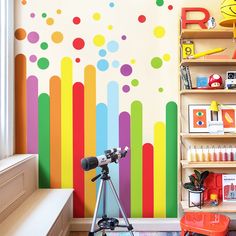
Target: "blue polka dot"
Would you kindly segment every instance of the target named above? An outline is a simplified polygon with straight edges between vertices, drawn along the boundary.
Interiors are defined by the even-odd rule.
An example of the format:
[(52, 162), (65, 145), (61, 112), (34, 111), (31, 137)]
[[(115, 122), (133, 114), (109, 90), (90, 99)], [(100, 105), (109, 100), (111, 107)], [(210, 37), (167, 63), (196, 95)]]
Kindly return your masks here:
[(109, 5), (112, 9), (115, 5), (114, 2), (110, 2)]
[(99, 56), (104, 57), (105, 57), (107, 53), (106, 50), (102, 49), (100, 50), (99, 51)]
[(115, 60), (112, 62), (112, 66), (115, 68), (118, 68), (120, 65), (119, 61)]
[(108, 41), (107, 47), (108, 51), (113, 53), (114, 52), (118, 51), (119, 47), (119, 46), (118, 42), (114, 41), (110, 41), (109, 43)]
[(97, 64), (97, 68), (101, 71), (105, 71), (109, 68), (109, 64), (107, 60), (103, 59), (102, 59), (98, 61)]

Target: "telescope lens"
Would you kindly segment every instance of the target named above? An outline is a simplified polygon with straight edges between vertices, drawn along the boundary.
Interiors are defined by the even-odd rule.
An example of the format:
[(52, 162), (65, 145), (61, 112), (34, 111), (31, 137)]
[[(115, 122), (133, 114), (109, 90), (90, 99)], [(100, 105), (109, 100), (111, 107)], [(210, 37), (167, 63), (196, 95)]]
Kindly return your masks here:
[(81, 160), (81, 164), (82, 168), (86, 171), (88, 171), (97, 167), (98, 165), (98, 159), (95, 157), (88, 157), (90, 158), (85, 158)]

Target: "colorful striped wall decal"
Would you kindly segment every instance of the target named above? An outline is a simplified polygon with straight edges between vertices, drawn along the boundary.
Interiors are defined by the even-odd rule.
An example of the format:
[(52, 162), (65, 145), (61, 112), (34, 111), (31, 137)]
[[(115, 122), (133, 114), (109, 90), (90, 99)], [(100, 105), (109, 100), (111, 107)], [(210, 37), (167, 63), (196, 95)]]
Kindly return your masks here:
[(73, 137), (72, 128), (72, 60), (68, 57), (64, 57), (61, 62), (61, 168), (62, 166), (61, 173), (61, 184), (62, 188), (73, 188), (73, 175), (72, 158), (73, 152), (72, 135)]
[(131, 105), (131, 217), (139, 218), (142, 217), (142, 106), (141, 102), (137, 101), (133, 101)]
[(37, 154), (38, 152), (38, 80), (36, 76), (30, 76), (27, 80), (27, 153)]
[(53, 76), (50, 80), (50, 184), (51, 188), (61, 188), (61, 81), (59, 77), (57, 76)]
[(177, 104), (174, 102), (169, 102), (166, 106), (166, 217), (171, 218), (176, 218), (178, 214), (177, 197), (177, 158), (177, 119), (178, 121), (177, 112)]
[(15, 58), (15, 153), (18, 154), (23, 154), (27, 152), (27, 127), (26, 118), (27, 114), (26, 107), (26, 57), (22, 54), (18, 54)]
[[(130, 150), (129, 150), (125, 158), (121, 159), (119, 163), (119, 175), (120, 179), (119, 186), (120, 200), (125, 212), (128, 218), (129, 217), (130, 217), (130, 170)], [(121, 112), (119, 118), (119, 145), (122, 149), (126, 146), (130, 147), (130, 116), (128, 112)]]
[(38, 107), (39, 111), (38, 109), (39, 118), (38, 116), (39, 134), (39, 166), (38, 164), (39, 172), (38, 170), (39, 176), (39, 188), (50, 188), (50, 99), (48, 95), (44, 93), (39, 96)]
[(73, 87), (73, 180), (74, 194), (73, 192), (74, 217), (78, 217), (80, 218), (84, 217), (84, 172), (81, 166), (81, 159), (84, 158), (84, 87), (82, 83), (76, 82)]
[[(100, 103), (97, 105), (96, 112), (96, 154), (97, 156), (105, 154), (104, 153), (104, 152), (107, 148), (107, 107), (104, 103)], [(98, 213), (99, 217), (101, 217), (103, 213), (103, 201), (101, 201)], [(96, 182), (96, 194), (98, 194), (99, 184), (100, 184), (100, 180), (99, 178)], [(101, 168), (97, 168), (96, 171), (96, 173), (97, 175), (101, 173)]]
[[(119, 121), (119, 86), (117, 82), (112, 81), (108, 83), (107, 99), (108, 115), (108, 149), (118, 147), (119, 143), (119, 126), (118, 128)], [(117, 204), (114, 204), (114, 197), (112, 193), (110, 188), (107, 188), (107, 212), (109, 216), (118, 216), (119, 214), (119, 208)], [(111, 179), (119, 197), (119, 165), (113, 163), (109, 166)]]
[(153, 218), (154, 214), (153, 215), (154, 203), (154, 198), (153, 200), (154, 192), (153, 187), (154, 183), (153, 164), (154, 164), (153, 153), (153, 145), (149, 143), (147, 143), (143, 145), (143, 192), (143, 217), (146, 218)]
[[(84, 112), (84, 119), (85, 137), (84, 141), (85, 141), (84, 151), (85, 157), (94, 156), (96, 155), (96, 71), (95, 66), (89, 65), (85, 67), (84, 74), (84, 105), (85, 103)], [(91, 170), (85, 173), (85, 217), (89, 217), (93, 216), (96, 200), (96, 185), (90, 181), (96, 174), (96, 170)]]
[(162, 122), (158, 122), (155, 124), (154, 131), (154, 217), (157, 218), (165, 218), (166, 216), (166, 137), (165, 124)]

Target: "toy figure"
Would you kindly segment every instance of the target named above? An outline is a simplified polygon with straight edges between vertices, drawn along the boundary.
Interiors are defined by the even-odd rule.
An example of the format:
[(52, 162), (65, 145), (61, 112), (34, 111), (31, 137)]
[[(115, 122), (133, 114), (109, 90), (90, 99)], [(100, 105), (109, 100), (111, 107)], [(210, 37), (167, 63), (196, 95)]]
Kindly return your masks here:
[(223, 87), (222, 86), (223, 80), (221, 76), (217, 74), (214, 74), (209, 77), (209, 81), (208, 83), (210, 87), (219, 88)]
[(216, 22), (214, 17), (210, 17), (207, 23), (208, 27), (208, 29), (212, 29), (216, 27)]

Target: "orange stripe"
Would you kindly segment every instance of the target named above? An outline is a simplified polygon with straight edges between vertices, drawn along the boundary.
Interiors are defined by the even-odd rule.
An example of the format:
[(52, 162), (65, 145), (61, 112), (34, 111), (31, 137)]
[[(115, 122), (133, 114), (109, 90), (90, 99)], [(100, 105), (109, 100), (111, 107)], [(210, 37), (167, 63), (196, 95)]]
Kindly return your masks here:
[(15, 150), (16, 154), (22, 154), (26, 153), (27, 149), (27, 134), (26, 113), (26, 57), (22, 54), (18, 54), (15, 58)]
[(61, 186), (61, 101), (61, 82), (59, 77), (57, 76), (53, 76), (50, 80), (50, 178), (51, 188), (60, 188)]

